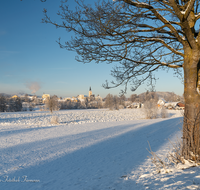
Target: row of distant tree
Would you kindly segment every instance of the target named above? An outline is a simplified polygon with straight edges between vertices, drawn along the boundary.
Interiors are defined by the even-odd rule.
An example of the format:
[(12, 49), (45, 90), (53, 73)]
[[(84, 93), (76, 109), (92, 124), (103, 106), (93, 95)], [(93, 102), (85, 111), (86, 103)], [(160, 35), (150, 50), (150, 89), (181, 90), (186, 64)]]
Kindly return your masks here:
[(129, 99), (132, 102), (138, 102), (143, 103), (149, 100), (153, 99), (158, 102), (159, 98), (163, 98), (165, 101), (170, 102), (184, 102), (183, 96), (176, 95), (175, 93), (171, 92), (158, 92), (152, 91), (148, 91), (146, 92), (138, 95), (136, 94), (132, 94)]
[(0, 99), (0, 112), (14, 112), (21, 111), (22, 109), (22, 103), (21, 98), (10, 98), (6, 96), (2, 96), (1, 94)]
[(124, 99), (121, 97), (114, 96), (110, 94), (108, 94), (104, 100), (104, 101), (87, 98), (83, 101), (72, 101), (68, 100), (64, 101), (58, 101), (58, 98), (57, 100), (56, 96), (51, 97), (50, 99), (45, 102), (45, 109), (49, 109), (52, 113), (52, 111), (62, 109), (60, 110), (67, 109), (98, 109), (102, 108), (119, 109), (120, 104), (124, 109), (125, 103), (125, 99)]
[[(31, 111), (33, 110), (35, 106), (39, 106), (43, 109), (45, 110), (49, 109), (50, 111), (68, 109), (93, 109), (108, 108), (112, 110), (115, 109), (121, 109), (127, 106), (127, 102), (131, 103), (132, 102), (144, 103), (147, 101), (154, 100), (156, 103), (161, 95), (167, 102), (182, 101), (183, 101), (182, 97), (179, 96), (174, 93), (170, 93), (168, 92), (164, 93), (160, 93), (147, 91), (147, 92), (137, 95), (138, 94), (133, 94), (128, 98), (127, 99), (125, 95), (119, 96), (109, 94), (105, 97), (103, 101), (86, 98), (84, 101), (78, 101), (74, 102), (69, 100), (63, 101), (58, 101), (58, 97), (55, 95), (51, 97), (50, 98), (50, 99), (45, 101), (45, 105), (41, 105), (41, 103), (37, 98), (37, 96), (35, 96), (31, 99), (30, 100), (26, 94), (24, 97), (11, 98), (10, 96), (0, 95), (0, 112), (9, 112), (24, 111), (28, 110)], [(28, 107), (23, 107), (22, 105), (23, 101), (27, 103)]]

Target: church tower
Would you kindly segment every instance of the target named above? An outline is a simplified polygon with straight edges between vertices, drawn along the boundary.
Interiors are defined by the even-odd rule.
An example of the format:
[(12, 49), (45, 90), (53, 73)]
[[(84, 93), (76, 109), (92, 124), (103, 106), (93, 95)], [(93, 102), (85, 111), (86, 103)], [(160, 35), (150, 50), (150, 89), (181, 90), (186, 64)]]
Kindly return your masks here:
[(91, 97), (92, 93), (91, 86), (89, 89), (89, 97)]

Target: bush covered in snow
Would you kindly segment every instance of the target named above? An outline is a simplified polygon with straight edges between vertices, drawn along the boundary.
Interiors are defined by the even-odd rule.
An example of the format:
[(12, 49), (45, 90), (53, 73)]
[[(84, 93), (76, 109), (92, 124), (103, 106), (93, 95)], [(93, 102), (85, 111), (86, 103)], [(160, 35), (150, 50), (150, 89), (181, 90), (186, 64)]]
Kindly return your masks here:
[(58, 116), (52, 116), (51, 120), (51, 124), (59, 124), (59, 121)]
[(144, 105), (144, 110), (143, 108), (146, 118), (147, 119), (156, 119), (157, 117), (158, 111), (156, 101), (155, 102), (152, 98), (151, 100), (145, 102)]

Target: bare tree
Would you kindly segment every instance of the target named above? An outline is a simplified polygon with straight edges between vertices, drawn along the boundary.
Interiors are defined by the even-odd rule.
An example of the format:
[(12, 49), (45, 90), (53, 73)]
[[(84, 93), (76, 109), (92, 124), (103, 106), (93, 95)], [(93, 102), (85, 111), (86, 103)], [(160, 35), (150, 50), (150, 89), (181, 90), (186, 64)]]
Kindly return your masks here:
[(119, 97), (115, 95), (114, 97), (113, 95), (113, 102), (114, 108), (115, 110), (119, 110), (119, 107), (120, 101)]
[(98, 109), (103, 108), (102, 100), (98, 99), (97, 102), (97, 107)]
[(22, 102), (20, 97), (16, 97), (18, 98), (8, 98), (6, 104), (7, 102), (8, 108), (9, 109), (5, 111), (8, 111), (15, 112), (23, 110), (22, 109)]
[(130, 96), (130, 100), (131, 102), (135, 102), (137, 98), (137, 94), (133, 94)]
[(105, 99), (106, 99), (104, 105), (104, 107), (109, 108), (111, 110), (115, 109), (113, 110), (119, 110), (120, 98), (117, 96), (115, 95), (114, 97), (112, 94), (108, 94)]
[(89, 102), (89, 98), (87, 96), (84, 101), (86, 109), (87, 107), (88, 109)]
[[(58, 14), (61, 18), (62, 22), (53, 22), (47, 14), (47, 9), (44, 10), (45, 17), (42, 22), (50, 23), (54, 25), (58, 28), (63, 28), (68, 32), (74, 32), (75, 34), (71, 41), (62, 44), (59, 38), (58, 42), (61, 48), (76, 51), (79, 56), (77, 60), (84, 62), (106, 62), (108, 63), (117, 62), (118, 66), (114, 67), (111, 74), (115, 77), (116, 81), (111, 83), (115, 86), (125, 85), (125, 92), (129, 81), (132, 85), (131, 89), (134, 90), (148, 79), (152, 85), (153, 74), (156, 70), (168, 68), (174, 69), (175, 73), (179, 74), (179, 69), (183, 69), (184, 73), (184, 90), (185, 108), (183, 130), (183, 157), (192, 159), (190, 152), (200, 159), (200, 149), (198, 148), (200, 144), (200, 135), (199, 131), (200, 117), (196, 117), (200, 114), (200, 98), (199, 94), (200, 88), (200, 32), (197, 23), (200, 18), (200, 0), (194, 0), (115, 0), (99, 1), (94, 5), (86, 5), (81, 1), (75, 0), (77, 4), (77, 8), (71, 11), (66, 1), (61, 4)], [(104, 88), (110, 88), (107, 82)]]
[(106, 99), (104, 105), (105, 107), (110, 109), (111, 110), (112, 110), (114, 106), (113, 99), (113, 95), (112, 94), (108, 94), (106, 97)]
[(145, 101), (154, 100), (156, 103), (158, 101), (158, 97), (156, 93), (157, 92), (151, 91), (147, 91), (145, 94)]
[(46, 102), (47, 103), (45, 103), (47, 107), (50, 111), (52, 114), (54, 110), (58, 110), (59, 108), (58, 103), (57, 96), (53, 95), (55, 96), (49, 98)]
[[(125, 106), (126, 96), (124, 95), (120, 95), (122, 96), (118, 97), (118, 106), (119, 104), (118, 108), (123, 109)], [(120, 107), (119, 108), (119, 106), (120, 106)]]
[(67, 100), (63, 102), (60, 102), (60, 106), (59, 104), (60, 109), (72, 109), (72, 104), (71, 100)]
[(4, 112), (6, 109), (6, 100), (5, 96), (1, 95), (0, 96), (0, 112)]
[(158, 111), (157, 106), (157, 102), (153, 99), (149, 99), (151, 100), (147, 100), (144, 104), (144, 112), (147, 120), (148, 119), (156, 119), (157, 117)]

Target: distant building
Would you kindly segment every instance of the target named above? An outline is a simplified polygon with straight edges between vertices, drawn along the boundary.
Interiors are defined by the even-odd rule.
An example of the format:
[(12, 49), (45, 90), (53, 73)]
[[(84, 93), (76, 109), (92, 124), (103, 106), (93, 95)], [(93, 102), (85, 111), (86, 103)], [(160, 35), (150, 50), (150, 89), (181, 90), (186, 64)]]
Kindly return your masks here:
[(102, 101), (102, 96), (101, 98), (98, 94), (95, 98), (96, 101)]
[(42, 97), (44, 99), (46, 99), (50, 98), (50, 95), (48, 94), (43, 94)]
[(70, 101), (69, 100), (72, 102), (76, 102), (81, 101), (82, 102), (86, 100), (87, 99), (90, 101), (100, 101), (98, 100), (102, 101), (102, 98), (98, 95), (96, 98), (94, 94), (92, 94), (92, 91), (90, 86), (88, 96), (83, 94), (81, 94), (76, 97), (69, 98), (68, 96), (68, 98), (64, 98), (65, 102), (66, 100)]
[(17, 95), (13, 95), (11, 98), (15, 99), (19, 97)]
[(167, 102), (167, 104), (166, 102), (164, 106), (168, 109), (175, 109), (177, 105), (179, 102)]
[(184, 109), (185, 105), (183, 103), (179, 102), (167, 102), (163, 99), (159, 99), (158, 103), (157, 104), (159, 108), (163, 107), (163, 106), (168, 109), (178, 109), (179, 110)]
[(50, 95), (48, 94), (43, 94), (42, 96), (43, 102), (44, 104), (46, 100), (50, 99)]
[(84, 101), (88, 96), (81, 94), (79, 95), (78, 96), (77, 98), (81, 101)]
[(67, 98), (62, 99), (65, 101), (71, 101), (71, 97), (67, 97)]
[(132, 108), (130, 109), (137, 108), (143, 108), (145, 106), (141, 103), (136, 102), (132, 103), (125, 108)]
[(89, 100), (93, 99), (94, 100), (95, 99), (95, 95), (92, 94), (92, 91), (90, 86), (89, 91), (89, 96), (81, 94), (76, 97), (81, 101), (83, 101), (87, 98), (89, 98)]
[(89, 97), (93, 96), (92, 95), (92, 91), (90, 86), (89, 91)]
[(161, 107), (165, 105), (165, 103), (168, 103), (162, 98), (160, 99), (159, 99), (157, 103), (159, 108), (160, 107)]
[(74, 97), (72, 97), (71, 100), (71, 102), (78, 102), (78, 98)]
[(180, 102), (179, 102), (176, 107), (176, 109), (180, 110), (184, 110), (185, 108), (185, 104), (184, 104)]

